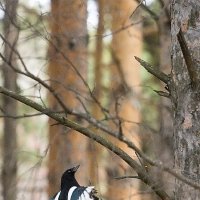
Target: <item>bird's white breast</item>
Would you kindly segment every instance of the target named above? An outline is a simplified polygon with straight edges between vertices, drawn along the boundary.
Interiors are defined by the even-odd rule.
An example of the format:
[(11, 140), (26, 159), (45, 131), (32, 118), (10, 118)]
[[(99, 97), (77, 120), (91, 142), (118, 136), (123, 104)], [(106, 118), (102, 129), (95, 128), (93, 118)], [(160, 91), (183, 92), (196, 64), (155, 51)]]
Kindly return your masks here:
[(71, 199), (72, 194), (77, 187), (76, 186), (72, 186), (74, 187), (71, 187), (68, 193), (68, 200), (72, 200)]
[(58, 192), (55, 198), (54, 199), (54, 200), (58, 200), (58, 199), (60, 195), (61, 191), (59, 192)]

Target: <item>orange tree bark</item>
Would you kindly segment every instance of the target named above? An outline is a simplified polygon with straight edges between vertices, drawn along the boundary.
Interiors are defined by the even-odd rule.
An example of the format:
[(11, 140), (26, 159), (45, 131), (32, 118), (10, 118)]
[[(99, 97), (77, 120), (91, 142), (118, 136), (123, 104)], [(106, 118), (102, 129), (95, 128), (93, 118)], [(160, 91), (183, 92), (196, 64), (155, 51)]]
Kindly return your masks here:
[[(103, 63), (103, 53), (104, 47), (103, 43), (104, 23), (104, 18), (105, 0), (98, 0), (97, 4), (98, 6), (98, 24), (96, 34), (96, 40), (94, 56), (94, 90), (93, 92), (96, 99), (102, 104), (103, 90), (102, 82), (103, 78), (103, 72), (104, 68)], [(105, 169), (103, 166), (103, 149), (99, 144), (95, 143), (91, 140), (89, 143), (89, 153), (90, 159), (89, 170), (92, 183), (97, 186), (99, 191), (101, 186), (105, 180)], [(103, 116), (102, 113), (101, 107), (95, 102), (91, 105), (91, 111), (94, 118), (98, 120), (101, 120)], [(103, 133), (99, 130), (95, 130), (99, 133), (97, 134), (101, 134)]]
[[(87, 55), (87, 40), (86, 9), (87, 5), (86, 0), (81, 1), (77, 0), (51, 0), (51, 16), (50, 20), (51, 36), (51, 41), (49, 45), (49, 70), (50, 84), (65, 106), (71, 109), (75, 109), (79, 112), (81, 108), (80, 103), (77, 99), (80, 90), (83, 94), (85, 90), (83, 81), (86, 77)], [(72, 130), (64, 128), (58, 124), (55, 124), (55, 120), (49, 119), (49, 139), (50, 147), (48, 168), (49, 166), (49, 195), (51, 196), (60, 189), (60, 179), (61, 175), (65, 169), (76, 164), (81, 164), (81, 168), (85, 172), (80, 175), (79, 180), (84, 181), (87, 173), (86, 169), (87, 161), (86, 153), (87, 143), (86, 138)], [(63, 110), (63, 106), (54, 98), (52, 94), (49, 94), (49, 103), (51, 108), (55, 111)]]
[[(171, 3), (171, 18), (172, 52), (171, 50), (172, 60), (172, 81), (170, 85), (171, 93), (171, 97), (173, 105), (174, 115), (173, 119), (174, 123), (174, 138), (175, 168), (186, 177), (192, 181), (199, 183), (200, 173), (200, 125), (199, 121), (200, 117), (200, 62), (199, 64), (200, 56), (200, 31), (199, 33), (200, 26), (199, 19), (200, 1), (190, 0), (183, 1), (173, 0)], [(188, 199), (200, 199), (200, 191), (192, 188), (183, 182), (176, 179), (175, 192), (175, 199), (179, 200)]]
[[(17, 147), (16, 124), (16, 120), (9, 118), (4, 118), (4, 124), (3, 147), (3, 163), (2, 176), (3, 194), (3, 198), (7, 200), (16, 200), (17, 191), (16, 187), (17, 187)], [(15, 48), (17, 42), (18, 36), (18, 30), (16, 26), (16, 17), (18, 1), (6, 0), (5, 3), (5, 12), (4, 21), (3, 25), (5, 38), (8, 43), (5, 43), (4, 52), (5, 57), (12, 65), (16, 66), (16, 59), (15, 54), (9, 45)], [(7, 63), (3, 63), (3, 69), (4, 87), (10, 90), (15, 91), (17, 90), (17, 82), (16, 84), (17, 74), (10, 67)], [(17, 112), (17, 102), (10, 97), (4, 96), (3, 100), (3, 104), (4, 114), (7, 115), (16, 116)]]
[[(121, 125), (122, 133), (127, 137), (133, 141), (139, 146), (138, 127), (135, 123), (140, 122), (139, 103), (138, 95), (139, 93), (138, 85), (140, 84), (140, 80), (139, 67), (138, 63), (134, 61), (133, 56), (136, 55), (141, 56), (142, 41), (140, 25), (130, 27), (123, 30), (119, 31), (118, 30), (122, 29), (131, 23), (130, 16), (133, 11), (138, 4), (131, 0), (126, 1), (118, 0), (113, 0), (109, 2), (110, 8), (110, 12), (112, 15), (112, 28), (113, 36), (111, 48), (112, 48), (113, 62), (110, 72), (111, 74), (111, 103), (114, 111), (118, 116), (122, 120), (119, 120), (119, 128)], [(113, 176), (121, 176), (125, 174), (125, 173), (129, 174), (131, 172), (129, 167), (122, 161), (115, 157), (112, 158), (115, 164), (110, 165), (108, 169), (108, 174), (110, 175), (108, 183), (109, 187), (107, 196), (111, 199), (129, 198), (132, 195), (134, 195), (134, 199), (140, 199), (140, 197), (137, 193), (139, 188), (139, 181), (135, 180), (127, 180), (129, 179), (119, 181), (113, 180)], [(136, 158), (135, 154), (127, 148), (127, 146), (120, 143), (116, 141), (116, 144), (131, 155)], [(134, 187), (130, 186), (133, 182)], [(126, 120), (129, 120), (133, 122), (127, 122)]]

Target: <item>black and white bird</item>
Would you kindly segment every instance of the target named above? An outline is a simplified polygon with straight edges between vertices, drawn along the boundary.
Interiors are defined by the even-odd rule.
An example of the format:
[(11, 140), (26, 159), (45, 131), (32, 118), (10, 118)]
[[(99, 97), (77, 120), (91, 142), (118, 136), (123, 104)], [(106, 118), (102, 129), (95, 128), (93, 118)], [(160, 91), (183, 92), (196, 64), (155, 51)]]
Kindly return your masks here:
[(65, 171), (62, 176), (61, 181), (61, 189), (53, 198), (53, 200), (99, 200), (99, 199), (96, 195), (97, 193), (93, 186), (88, 186), (86, 187), (80, 186), (75, 177), (75, 174), (78, 169), (80, 165), (77, 166), (72, 168), (71, 168)]

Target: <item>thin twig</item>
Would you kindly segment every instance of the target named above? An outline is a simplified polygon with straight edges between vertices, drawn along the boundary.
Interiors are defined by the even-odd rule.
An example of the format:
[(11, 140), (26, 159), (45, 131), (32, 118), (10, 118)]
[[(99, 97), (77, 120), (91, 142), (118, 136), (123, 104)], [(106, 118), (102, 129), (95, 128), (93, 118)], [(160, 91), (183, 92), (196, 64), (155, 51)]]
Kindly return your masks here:
[(151, 17), (152, 15), (152, 18), (156, 21), (158, 21), (159, 17), (151, 10), (148, 8), (148, 6), (140, 2), (142, 1), (140, 0), (135, 0), (140, 4), (141, 3), (141, 5), (140, 5), (144, 10), (150, 14)]
[(140, 1), (136, 7), (133, 11), (129, 18), (133, 18), (132, 17), (140, 6), (141, 6), (141, 3), (142, 5), (144, 0), (140, 0)]
[(37, 113), (33, 114), (29, 114), (15, 115), (17, 116), (5, 114), (4, 115), (0, 115), (0, 118), (4, 118), (19, 119), (26, 118), (38, 116), (45, 115), (42, 113)]
[[(34, 26), (27, 21), (22, 18), (24, 17), (18, 16), (19, 17), (23, 20), (25, 24), (27, 24), (29, 28), (32, 28), (35, 32), (37, 34), (44, 39), (59, 53), (72, 68), (76, 73), (88, 90), (90, 94), (90, 95), (96, 104), (97, 104), (104, 114), (105, 115), (107, 115), (109, 111), (103, 107), (96, 97), (94, 95), (87, 82), (74, 64), (65, 54), (65, 53), (58, 48), (51, 40), (48, 36), (45, 36), (40, 33)], [(71, 111), (64, 103), (59, 96), (54, 90), (54, 89), (46, 84), (44, 85), (40, 78), (35, 76), (28, 71), (26, 75), (24, 72), (20, 73), (31, 78), (39, 82), (40, 83), (51, 92), (63, 109), (65, 110), (66, 114), (70, 114), (71, 112)], [(24, 68), (25, 66), (25, 71), (27, 70), (26, 66), (23, 61), (23, 60), (17, 51), (18, 50), (13, 49), (19, 58), (19, 59), (22, 64)], [(15, 24), (14, 24), (15, 26), (17, 25)], [(2, 34), (1, 37), (3, 37)], [(7, 41), (6, 42), (9, 44)], [(37, 79), (39, 80), (36, 80)]]
[(6, 63), (16, 72), (32, 79), (36, 81), (45, 87), (55, 98), (63, 109), (65, 110), (66, 114), (70, 114), (71, 112), (71, 110), (67, 107), (59, 96), (53, 88), (51, 87), (38, 77), (31, 73), (27, 68), (21, 56), (17, 50), (11, 46), (9, 42), (4, 38), (2, 34), (0, 34), (0, 36), (2, 39), (12, 50), (18, 57), (26, 72), (26, 73), (20, 70), (14, 66), (13, 67), (12, 63), (7, 60), (0, 52), (0, 56), (5, 63)]
[(130, 178), (136, 179), (140, 179), (140, 177), (138, 176), (134, 176), (128, 175), (130, 176), (126, 176), (114, 177), (114, 179), (118, 180)]
[(150, 164), (150, 165), (155, 166), (162, 170), (167, 172), (175, 177), (180, 180), (196, 189), (200, 190), (200, 185), (197, 183), (193, 181), (195, 180), (191, 180), (182, 175), (175, 170), (172, 169), (166, 166), (165, 167), (161, 161), (156, 161), (152, 160), (147, 156), (133, 143), (128, 140), (123, 136), (122, 135), (121, 141), (122, 141), (127, 144), (130, 148), (134, 149), (138, 154), (143, 159)]

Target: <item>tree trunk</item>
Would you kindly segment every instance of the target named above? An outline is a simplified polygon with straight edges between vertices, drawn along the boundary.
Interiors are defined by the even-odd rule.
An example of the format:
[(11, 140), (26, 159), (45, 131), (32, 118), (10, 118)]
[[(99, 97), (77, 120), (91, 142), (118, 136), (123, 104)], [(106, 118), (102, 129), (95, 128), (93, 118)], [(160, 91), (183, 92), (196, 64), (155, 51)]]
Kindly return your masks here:
[[(200, 184), (200, 125), (199, 121), (200, 117), (200, 56), (200, 30), (199, 14), (200, 6), (200, 1), (192, 0), (185, 0), (184, 2), (177, 0), (173, 0), (171, 4), (172, 19), (171, 23), (172, 45), (172, 81), (170, 85), (174, 114), (174, 137), (175, 169), (189, 179)], [(175, 193), (175, 200), (195, 200), (200, 199), (200, 191), (192, 188), (183, 182), (176, 180)]]
[[(49, 49), (49, 56), (50, 60), (49, 67), (50, 84), (65, 105), (69, 108), (80, 111), (81, 107), (77, 97), (85, 90), (83, 81), (81, 79), (86, 79), (87, 53), (87, 27), (86, 23), (87, 15), (86, 13), (87, 9), (87, 5), (86, 0), (52, 0), (51, 21), (50, 19), (51, 31), (51, 41)], [(61, 174), (68, 168), (77, 164), (81, 164), (81, 170), (85, 173), (76, 173), (81, 176), (78, 179), (82, 182), (86, 180), (87, 174), (87, 158), (86, 153), (87, 143), (87, 139), (79, 134), (62, 126), (56, 125), (54, 120), (50, 119), (49, 122), (49, 139), (50, 143), (49, 162), (48, 166), (49, 168), (49, 195), (51, 196), (60, 189), (60, 182)], [(53, 110), (58, 111), (63, 109), (51, 94), (49, 96), (49, 102), (50, 106)], [(66, 116), (70, 118), (70, 115)], [(80, 121), (79, 119), (75, 119)]]
[[(111, 67), (111, 94), (110, 103), (113, 108), (112, 113), (115, 113), (119, 117), (118, 126), (117, 128), (123, 132), (123, 134), (139, 146), (139, 139), (138, 134), (139, 128), (137, 124), (140, 120), (139, 105), (139, 87), (137, 87), (140, 83), (140, 71), (138, 63), (134, 61), (134, 55), (141, 56), (142, 43), (141, 24), (130, 27), (123, 30), (122, 29), (131, 23), (130, 17), (137, 5), (136, 1), (128, 0), (125, 1), (121, 0), (113, 0), (109, 2), (110, 8), (110, 12), (112, 15), (112, 33), (113, 31), (112, 47), (113, 63)], [(108, 168), (108, 173), (109, 177), (108, 184), (108, 193), (107, 195), (110, 200), (114, 199), (129, 198), (134, 197), (134, 199), (141, 199), (141, 195), (138, 195), (139, 187), (139, 181), (135, 179), (115, 180), (114, 177), (132, 173), (130, 169), (124, 162), (114, 156), (110, 159), (115, 161)], [(137, 159), (136, 155), (125, 145), (117, 141), (113, 142), (117, 144), (134, 158)], [(135, 22), (140, 19), (134, 18)], [(133, 183), (134, 187), (131, 186)]]
[[(174, 159), (173, 154), (173, 114), (171, 106), (171, 103), (169, 98), (163, 97), (161, 95), (160, 100), (160, 111), (159, 115), (160, 121), (160, 137), (156, 136), (158, 141), (158, 145), (156, 146), (158, 153), (159, 158), (163, 163), (167, 163), (169, 167), (173, 168)], [(160, 71), (161, 71), (167, 74), (170, 74), (171, 67), (170, 48), (171, 42), (170, 27), (169, 0), (165, 0), (165, 6), (164, 4), (162, 9), (166, 8), (164, 13), (163, 11), (159, 18), (159, 33), (160, 49), (159, 54), (160, 52)], [(164, 173), (163, 174), (161, 169), (157, 169), (157, 173), (159, 171), (158, 181), (162, 182), (162, 186), (165, 188), (166, 192), (170, 194), (171, 197), (173, 195), (174, 183), (174, 178), (168, 174)], [(166, 90), (163, 86), (163, 84), (161, 84), (161, 91), (166, 91)]]
[[(16, 124), (16, 120), (14, 119), (4, 117), (4, 124), (3, 147), (3, 163), (2, 172), (3, 194), (3, 198), (6, 200), (15, 200), (17, 197), (17, 179), (16, 181), (17, 175), (17, 147)], [(18, 1), (6, 0), (5, 3), (4, 29), (4, 34), (7, 41), (14, 49), (17, 43), (18, 35), (18, 30), (15, 25), (16, 25), (16, 16)], [(17, 85), (16, 81), (17, 77), (16, 73), (5, 63), (3, 65), (3, 69), (4, 87), (12, 91), (17, 91)], [(10, 97), (4, 96), (3, 99), (3, 107), (5, 115), (9, 115), (16, 116), (17, 110), (17, 102)], [(4, 53), (5, 58), (11, 62), (13, 66), (16, 66), (15, 54), (9, 46), (5, 42)]]
[[(103, 53), (104, 47), (103, 43), (104, 23), (104, 18), (105, 0), (98, 0), (98, 14), (99, 12), (98, 20), (98, 24), (96, 36), (96, 45), (94, 57), (95, 61), (94, 66), (94, 90), (93, 92), (96, 99), (102, 104), (103, 94), (103, 88), (102, 84), (103, 76), (102, 78), (104, 68), (103, 65)], [(101, 185), (103, 185), (105, 181), (105, 169), (103, 166), (102, 154), (104, 150), (99, 144), (95, 143), (91, 140), (89, 143), (89, 157), (90, 161), (89, 168), (89, 173), (90, 171), (89, 177), (91, 177), (92, 184), (93, 184), (97, 187), (99, 192), (101, 192)], [(95, 101), (91, 106), (91, 111), (94, 118), (98, 120), (101, 120), (103, 116), (102, 111), (98, 104)], [(94, 130), (99, 134), (104, 134), (99, 130)]]

